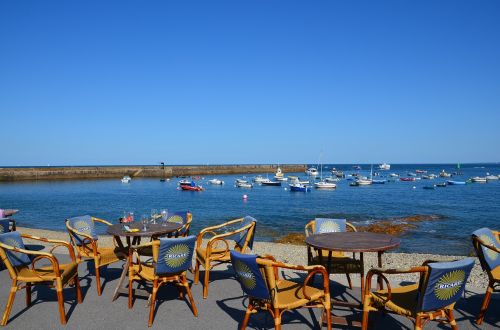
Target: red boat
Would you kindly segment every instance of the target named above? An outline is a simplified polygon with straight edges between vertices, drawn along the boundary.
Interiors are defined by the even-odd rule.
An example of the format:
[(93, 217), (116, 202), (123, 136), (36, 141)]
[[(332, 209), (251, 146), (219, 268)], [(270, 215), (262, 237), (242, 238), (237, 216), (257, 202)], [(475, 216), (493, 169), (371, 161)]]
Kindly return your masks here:
[(412, 177), (404, 177), (399, 179), (401, 180), (399, 181), (416, 181), (416, 179)]
[(424, 173), (428, 173), (427, 172), (426, 170), (420, 170), (418, 169), (414, 172), (422, 174)]
[(191, 191), (201, 191), (204, 189), (200, 186), (196, 185), (197, 184), (193, 181), (189, 184), (184, 184), (180, 185), (180, 186), (182, 190)]

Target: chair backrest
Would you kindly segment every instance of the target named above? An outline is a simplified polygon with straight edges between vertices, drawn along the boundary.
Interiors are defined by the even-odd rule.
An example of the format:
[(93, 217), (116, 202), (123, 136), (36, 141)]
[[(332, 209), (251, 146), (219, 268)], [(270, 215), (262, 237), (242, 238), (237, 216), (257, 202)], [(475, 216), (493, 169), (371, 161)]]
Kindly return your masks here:
[(10, 224), (10, 220), (7, 218), (1, 218), (0, 221), (0, 234), (9, 232), (11, 231)]
[(188, 270), (192, 265), (192, 259), (194, 251), (196, 239), (196, 236), (192, 235), (191, 236), (178, 238), (160, 238), (158, 248), (153, 248), (153, 259), (155, 262), (155, 274), (165, 274), (176, 273)]
[(173, 213), (169, 213), (167, 216), (167, 222), (175, 223), (180, 224), (183, 226), (179, 231), (179, 235), (182, 236), (185, 234), (188, 229), (188, 224), (191, 222), (192, 218), (192, 214), (188, 211), (177, 211)]
[[(500, 265), (500, 254), (484, 246), (478, 242), (474, 242), (474, 246), (479, 259), (480, 259), (481, 264), (486, 270), (490, 271), (494, 269)], [(500, 249), (500, 243), (493, 232), (488, 228), (482, 228), (473, 232), (472, 236), (478, 238), (485, 243)]]
[(450, 305), (458, 301), (465, 289), (466, 283), (474, 264), (474, 258), (468, 258), (449, 262), (436, 262), (427, 264), (428, 270), (423, 286), (420, 289), (420, 301), (421, 311), (434, 311)]
[(70, 235), (74, 240), (75, 245), (79, 246), (84, 245), (88, 243), (83, 236), (79, 235), (74, 232), (75, 231), (91, 236), (94, 241), (98, 239), (94, 223), (90, 215), (86, 215), (82, 216), (79, 216), (67, 219), (67, 224), (69, 228)]
[[(255, 227), (256, 229), (257, 220), (254, 218), (250, 216), (245, 216), (247, 217), (244, 217), (240, 224), (240, 228), (247, 226), (249, 227), (247, 229), (236, 234), (233, 238), (238, 247), (242, 248), (245, 246), (245, 242), (249, 248), (253, 250), (253, 245), (255, 234)], [(255, 225), (251, 226), (250, 226), (252, 223)]]
[(315, 221), (314, 230), (314, 234), (317, 234), (333, 232), (345, 232), (346, 230), (346, 219), (336, 219), (320, 218), (316, 218)]
[[(30, 257), (26, 254), (6, 249), (0, 246), (0, 248), (5, 255), (5, 259), (4, 262), (9, 263), (13, 267), (19, 267), (29, 265), (31, 261)], [(9, 232), (7, 233), (0, 234), (0, 243), (10, 247), (13, 247), (21, 249), (26, 249), (22, 238), (19, 232)]]
[(271, 297), (269, 290), (257, 262), (257, 256), (252, 254), (243, 254), (233, 250), (234, 251), (230, 251), (230, 257), (237, 279), (241, 285), (244, 292), (251, 297), (259, 299), (264, 299), (269, 300)]

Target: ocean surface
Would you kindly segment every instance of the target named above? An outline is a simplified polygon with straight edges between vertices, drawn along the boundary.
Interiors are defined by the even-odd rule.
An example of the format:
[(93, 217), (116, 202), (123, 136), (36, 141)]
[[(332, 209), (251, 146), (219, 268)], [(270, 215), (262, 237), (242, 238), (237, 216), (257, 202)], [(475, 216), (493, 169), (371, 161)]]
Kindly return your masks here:
[[(433, 215), (438, 219), (415, 223), (417, 227), (402, 235), (401, 252), (422, 252), (458, 255), (469, 254), (471, 250), (470, 235), (475, 229), (483, 227), (500, 229), (500, 180), (493, 181), (483, 184), (477, 183), (426, 190), (422, 186), (442, 182), (447, 179), (419, 180), (412, 182), (389, 182), (385, 184), (354, 187), (349, 186), (350, 181), (345, 179), (337, 183), (337, 189), (332, 191), (313, 190), (309, 193), (290, 192), (286, 183), (281, 187), (256, 186), (252, 189), (235, 188), (234, 184), (235, 178), (253, 179), (252, 175), (222, 175), (217, 177), (225, 181), (224, 186), (213, 186), (207, 181), (215, 176), (206, 176), (197, 182), (207, 189), (201, 192), (190, 192), (177, 190), (177, 177), (163, 183), (158, 179), (134, 179), (128, 184), (124, 184), (118, 179), (90, 180), (10, 182), (0, 184), (0, 208), (12, 208), (21, 210), (15, 217), (19, 226), (65, 231), (64, 219), (74, 216), (88, 214), (115, 222), (126, 211), (134, 211), (137, 220), (142, 214), (150, 214), (151, 209), (166, 209), (170, 211), (189, 210), (193, 213), (192, 233), (197, 233), (201, 228), (223, 222), (230, 219), (250, 215), (258, 219), (257, 240), (270, 241), (289, 233), (302, 232), (306, 223), (316, 217), (345, 218), (357, 226), (365, 225), (388, 219), (404, 222), (405, 218), (417, 215)], [(395, 172), (403, 176), (418, 169), (437, 174), (441, 171), (462, 173), (451, 180), (465, 180), (474, 176), (485, 176), (487, 172), (496, 175), (500, 175), (500, 164), (463, 164), (459, 170), (454, 163), (437, 165), (392, 165), (391, 171), (378, 171), (382, 177)], [(362, 170), (356, 171), (349, 165), (323, 164), (323, 177), (329, 176), (330, 170), (334, 167), (348, 174), (356, 172), (366, 175), (370, 174), (370, 165), (362, 165)], [(305, 173), (284, 173), (305, 178)], [(271, 179), (275, 173), (267, 173)], [(242, 199), (244, 194), (248, 195), (247, 200)]]

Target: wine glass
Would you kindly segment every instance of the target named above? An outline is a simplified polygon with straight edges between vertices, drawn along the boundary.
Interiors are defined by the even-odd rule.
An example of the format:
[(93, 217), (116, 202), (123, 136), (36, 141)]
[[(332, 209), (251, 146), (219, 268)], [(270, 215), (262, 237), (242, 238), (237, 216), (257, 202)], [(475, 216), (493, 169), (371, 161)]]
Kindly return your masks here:
[(151, 220), (152, 224), (156, 224), (156, 220), (157, 216), (158, 213), (156, 209), (151, 209)]
[(145, 214), (143, 214), (141, 218), (141, 222), (143, 225), (143, 231), (147, 231), (147, 226), (149, 222), (149, 219), (147, 215)]
[(162, 209), (161, 211), (161, 215), (162, 225), (165, 226), (166, 226), (168, 217), (168, 210), (166, 209)]

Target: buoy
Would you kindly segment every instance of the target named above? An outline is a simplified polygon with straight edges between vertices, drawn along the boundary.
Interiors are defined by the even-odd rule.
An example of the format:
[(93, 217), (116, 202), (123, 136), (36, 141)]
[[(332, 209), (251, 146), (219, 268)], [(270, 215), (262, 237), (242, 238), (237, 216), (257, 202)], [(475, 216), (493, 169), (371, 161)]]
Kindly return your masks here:
[(244, 201), (245, 200), (249, 197), (245, 194), (243, 196)]
[(413, 189), (416, 189), (416, 186), (413, 186)]

